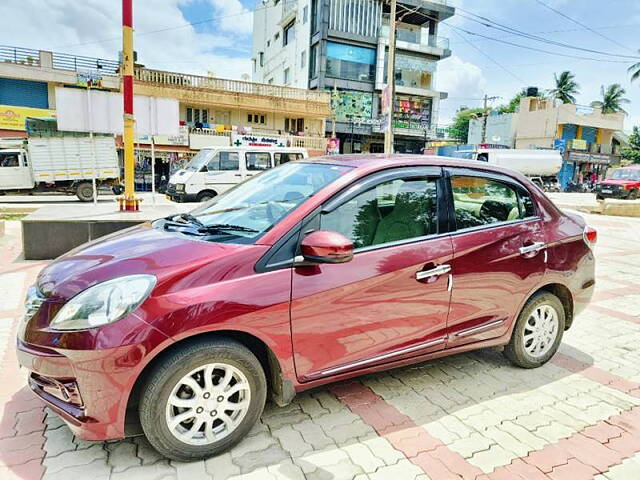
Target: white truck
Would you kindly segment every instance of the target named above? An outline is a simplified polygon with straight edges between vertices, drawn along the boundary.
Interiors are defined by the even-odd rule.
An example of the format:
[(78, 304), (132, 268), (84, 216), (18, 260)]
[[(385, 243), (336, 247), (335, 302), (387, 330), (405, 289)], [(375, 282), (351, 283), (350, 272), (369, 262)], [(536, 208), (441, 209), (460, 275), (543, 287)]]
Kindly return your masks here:
[(307, 158), (309, 154), (305, 148), (282, 147), (250, 147), (245, 146), (231, 147), (222, 147), (218, 146), (202, 148), (198, 154), (193, 157), (185, 168), (177, 171), (170, 177), (166, 192), (167, 198), (177, 202), (205, 202), (229, 189), (248, 178), (261, 172), (287, 162)]
[(544, 190), (549, 191), (559, 191), (560, 186), (556, 176), (562, 166), (562, 157), (559, 151), (555, 150), (535, 149), (499, 149), (479, 148), (475, 150), (463, 150), (453, 153), (454, 157), (481, 161), (511, 169), (519, 172), (527, 176)]
[(52, 136), (48, 137), (29, 137), (26, 141), (12, 142), (7, 141), (0, 143), (0, 194), (26, 194), (50, 192), (62, 192), (76, 195), (83, 203), (93, 200), (93, 187), (92, 182), (95, 174), (97, 187), (104, 186), (112, 186), (118, 189), (120, 173), (114, 137), (108, 136), (94, 136), (93, 139), (83, 136)]

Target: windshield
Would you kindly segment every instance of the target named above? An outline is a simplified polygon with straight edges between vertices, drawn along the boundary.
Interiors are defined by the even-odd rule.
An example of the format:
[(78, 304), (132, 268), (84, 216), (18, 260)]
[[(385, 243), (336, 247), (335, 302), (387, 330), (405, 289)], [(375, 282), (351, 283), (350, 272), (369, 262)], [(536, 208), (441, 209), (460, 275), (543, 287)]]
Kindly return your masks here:
[(225, 193), (215, 198), (196, 209), (189, 214), (177, 215), (158, 222), (155, 226), (178, 231), (185, 234), (202, 236), (211, 241), (231, 243), (253, 243), (261, 236), (307, 199), (351, 169), (352, 167), (321, 164), (291, 162), (254, 176)]
[(216, 150), (204, 149), (195, 155), (187, 165), (184, 169), (191, 171), (200, 171), (204, 165), (208, 164), (211, 159), (215, 156)]
[(623, 168), (621, 169), (616, 169), (613, 173), (610, 178), (612, 179), (627, 180), (640, 181), (640, 169)]

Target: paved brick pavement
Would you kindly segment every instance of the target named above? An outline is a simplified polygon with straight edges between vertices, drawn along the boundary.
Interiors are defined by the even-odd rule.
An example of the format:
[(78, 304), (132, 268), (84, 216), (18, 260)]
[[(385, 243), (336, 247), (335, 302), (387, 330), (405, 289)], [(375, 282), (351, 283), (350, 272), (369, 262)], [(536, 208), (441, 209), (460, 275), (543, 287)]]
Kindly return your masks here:
[(481, 351), (437, 360), (336, 384), (299, 395), (291, 406), (280, 408), (268, 405), (260, 422), (243, 442), (225, 455), (187, 465), (162, 459), (142, 437), (99, 444), (75, 439), (65, 425), (26, 391), (24, 372), (18, 370), (13, 345), (24, 292), (44, 263), (20, 261), (19, 224), (9, 221), (7, 236), (0, 239), (0, 355), (4, 363), (0, 401), (0, 479), (140, 479), (273, 479), (436, 480), (445, 479), (512, 480), (563, 479), (632, 480), (640, 478), (640, 272), (640, 220), (584, 215), (599, 230), (597, 286), (595, 299), (566, 335), (560, 353), (545, 367), (531, 371), (514, 368), (495, 351)]

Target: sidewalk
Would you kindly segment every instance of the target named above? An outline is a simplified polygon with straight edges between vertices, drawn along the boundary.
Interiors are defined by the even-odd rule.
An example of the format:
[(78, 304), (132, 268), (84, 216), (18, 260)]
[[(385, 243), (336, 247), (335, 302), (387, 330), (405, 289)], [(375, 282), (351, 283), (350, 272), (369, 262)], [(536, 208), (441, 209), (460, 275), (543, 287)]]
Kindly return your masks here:
[(228, 453), (205, 461), (184, 464), (162, 459), (143, 438), (93, 443), (76, 439), (55, 415), (44, 408), (27, 390), (24, 371), (19, 371), (14, 351), (14, 336), (21, 314), (23, 294), (46, 262), (27, 262), (19, 260), (19, 222), (7, 222), (7, 235), (0, 240), (0, 353), (3, 357), (3, 386), (0, 396), (0, 479), (49, 480), (90, 479), (94, 480), (177, 479), (237, 479), (432, 480), (449, 479), (508, 480), (567, 479), (630, 480), (640, 478), (640, 260), (640, 220), (584, 215), (599, 232), (597, 283), (594, 301), (566, 334), (559, 354), (541, 369), (525, 370), (513, 367), (495, 351), (482, 351), (454, 356), (324, 387), (300, 395), (285, 409), (268, 404), (261, 421), (246, 439)]

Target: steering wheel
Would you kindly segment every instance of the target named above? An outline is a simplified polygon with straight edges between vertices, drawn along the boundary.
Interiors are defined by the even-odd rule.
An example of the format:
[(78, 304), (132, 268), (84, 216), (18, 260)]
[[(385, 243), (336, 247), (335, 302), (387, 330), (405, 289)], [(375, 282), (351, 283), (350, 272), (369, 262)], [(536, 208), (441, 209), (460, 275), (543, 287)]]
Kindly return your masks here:
[(279, 203), (272, 201), (266, 202), (266, 213), (269, 220), (271, 224), (275, 224), (287, 211), (283, 206), (278, 204)]

